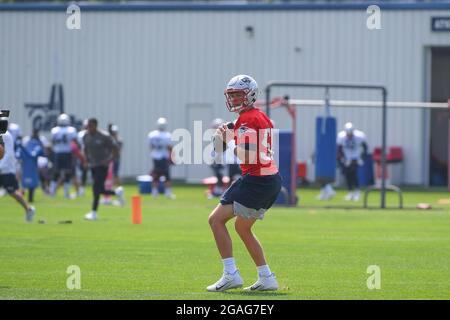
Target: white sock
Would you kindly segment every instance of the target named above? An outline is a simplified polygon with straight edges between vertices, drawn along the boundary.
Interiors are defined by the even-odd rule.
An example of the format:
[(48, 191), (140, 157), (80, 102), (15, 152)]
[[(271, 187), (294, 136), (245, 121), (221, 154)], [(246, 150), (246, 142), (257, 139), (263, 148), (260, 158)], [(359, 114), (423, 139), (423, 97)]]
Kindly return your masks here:
[(65, 197), (69, 197), (70, 196), (69, 191), (70, 193), (70, 183), (64, 183), (64, 193)]
[(153, 187), (152, 190), (152, 194), (153, 196), (157, 196), (158, 194), (158, 188), (157, 187)]
[(235, 261), (236, 260), (232, 257), (224, 259), (223, 260), (224, 272), (231, 274), (234, 274), (237, 269), (236, 266)]
[(328, 193), (329, 191), (329, 193), (334, 191), (331, 185), (329, 184), (327, 184), (325, 188)]
[(97, 217), (97, 212), (95, 211), (91, 211), (93, 217)]
[(56, 191), (57, 184), (56, 181), (51, 181), (50, 184), (50, 190), (49, 190), (51, 195), (55, 195)]
[(172, 194), (171, 188), (167, 187), (166, 186), (165, 194), (169, 196)]
[(257, 266), (257, 271), (259, 276), (267, 277), (271, 275), (272, 274), (270, 269), (268, 265)]

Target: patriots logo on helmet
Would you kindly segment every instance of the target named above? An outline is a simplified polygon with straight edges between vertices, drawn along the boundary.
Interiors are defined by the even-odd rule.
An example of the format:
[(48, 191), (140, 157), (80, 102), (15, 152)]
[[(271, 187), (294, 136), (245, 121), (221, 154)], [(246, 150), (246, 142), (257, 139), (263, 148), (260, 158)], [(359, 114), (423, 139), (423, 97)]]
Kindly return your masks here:
[(247, 77), (245, 77), (241, 79), (242, 84), (247, 84), (251, 82), (251, 79)]

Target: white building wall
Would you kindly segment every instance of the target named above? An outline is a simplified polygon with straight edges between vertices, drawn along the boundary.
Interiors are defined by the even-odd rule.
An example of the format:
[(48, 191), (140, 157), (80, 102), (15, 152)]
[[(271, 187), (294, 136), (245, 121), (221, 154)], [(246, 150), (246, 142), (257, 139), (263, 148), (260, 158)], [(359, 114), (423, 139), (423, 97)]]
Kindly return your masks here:
[[(23, 104), (30, 102), (47, 102), (51, 83), (60, 82), (64, 85), (66, 111), (82, 119), (91, 116), (99, 117), (102, 126), (111, 121), (118, 125), (125, 142), (122, 173), (127, 176), (146, 173), (150, 167), (146, 137), (158, 117), (167, 116), (170, 130), (187, 126), (187, 104), (212, 104), (216, 118), (233, 119), (224, 106), (223, 88), (233, 74), (243, 73), (250, 74), (263, 86), (269, 80), (341, 82), (365, 82), (385, 85), (389, 92), (388, 99), (392, 101), (422, 101), (426, 89), (424, 64), (426, 48), (432, 46), (450, 46), (450, 33), (431, 32), (431, 16), (450, 16), (450, 10), (382, 10), (381, 19), (382, 29), (369, 31), (366, 27), (367, 14), (364, 10), (209, 11), (87, 11), (81, 10), (82, 30), (67, 30), (65, 11), (0, 11), (0, 106), (12, 109), (12, 120), (21, 124), (28, 133), (31, 125)], [(425, 183), (423, 153), (428, 150), (423, 144), (423, 112), (418, 110), (389, 110), (388, 145), (402, 145), (405, 153), (404, 182), (411, 184)], [(371, 148), (381, 144), (381, 111), (345, 108), (331, 111), (338, 119), (339, 128), (348, 120), (367, 133)], [(297, 123), (299, 136), (298, 158), (305, 160), (313, 153), (315, 117), (323, 112), (318, 109), (305, 108), (299, 111)], [(296, 98), (322, 98), (324, 93), (316, 90), (282, 90), (273, 94), (288, 94)], [(357, 99), (378, 99), (378, 95), (368, 92), (332, 92), (332, 98)], [(289, 128), (288, 116), (276, 110), (273, 115), (278, 127)], [(184, 167), (173, 169), (174, 178), (184, 178), (186, 171)], [(254, 26), (254, 38), (249, 38), (244, 28), (249, 25)]]

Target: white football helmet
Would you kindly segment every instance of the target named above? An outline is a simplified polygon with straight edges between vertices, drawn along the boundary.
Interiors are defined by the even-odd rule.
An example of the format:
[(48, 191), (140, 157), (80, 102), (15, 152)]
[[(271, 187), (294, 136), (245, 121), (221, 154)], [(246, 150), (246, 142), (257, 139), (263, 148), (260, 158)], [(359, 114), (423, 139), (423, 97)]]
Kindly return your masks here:
[(57, 125), (62, 127), (69, 126), (71, 121), (69, 116), (67, 114), (63, 113), (64, 114), (60, 114), (57, 119)]
[(211, 128), (216, 129), (224, 123), (223, 119), (219, 118), (214, 119), (211, 123)]
[(89, 120), (88, 119), (84, 119), (82, 124), (82, 128), (85, 129), (87, 129)]
[(158, 130), (163, 131), (165, 131), (167, 128), (167, 119), (163, 117), (160, 117), (157, 121), (157, 126)]
[(118, 129), (119, 130), (117, 125), (112, 125), (110, 130), (111, 130), (112, 133), (118, 133)]
[(348, 135), (352, 135), (355, 129), (353, 123), (349, 122), (348, 122), (344, 125), (344, 129), (345, 131)]
[[(258, 91), (258, 86), (256, 81), (251, 77), (247, 75), (237, 75), (232, 78), (227, 85), (226, 89), (224, 93), (226, 98), (226, 103), (227, 107), (230, 112), (240, 112), (247, 108), (252, 106), (257, 99)], [(242, 93), (239, 95), (235, 94)]]

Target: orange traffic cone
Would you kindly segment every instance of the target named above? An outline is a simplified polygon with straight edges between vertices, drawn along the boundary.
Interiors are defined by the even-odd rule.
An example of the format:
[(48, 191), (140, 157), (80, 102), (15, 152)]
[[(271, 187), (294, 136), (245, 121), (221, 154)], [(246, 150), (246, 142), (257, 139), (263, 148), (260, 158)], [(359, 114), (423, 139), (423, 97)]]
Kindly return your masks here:
[(138, 195), (134, 195), (136, 196), (132, 196), (132, 223), (135, 224), (141, 224), (142, 220), (141, 205), (141, 197)]

